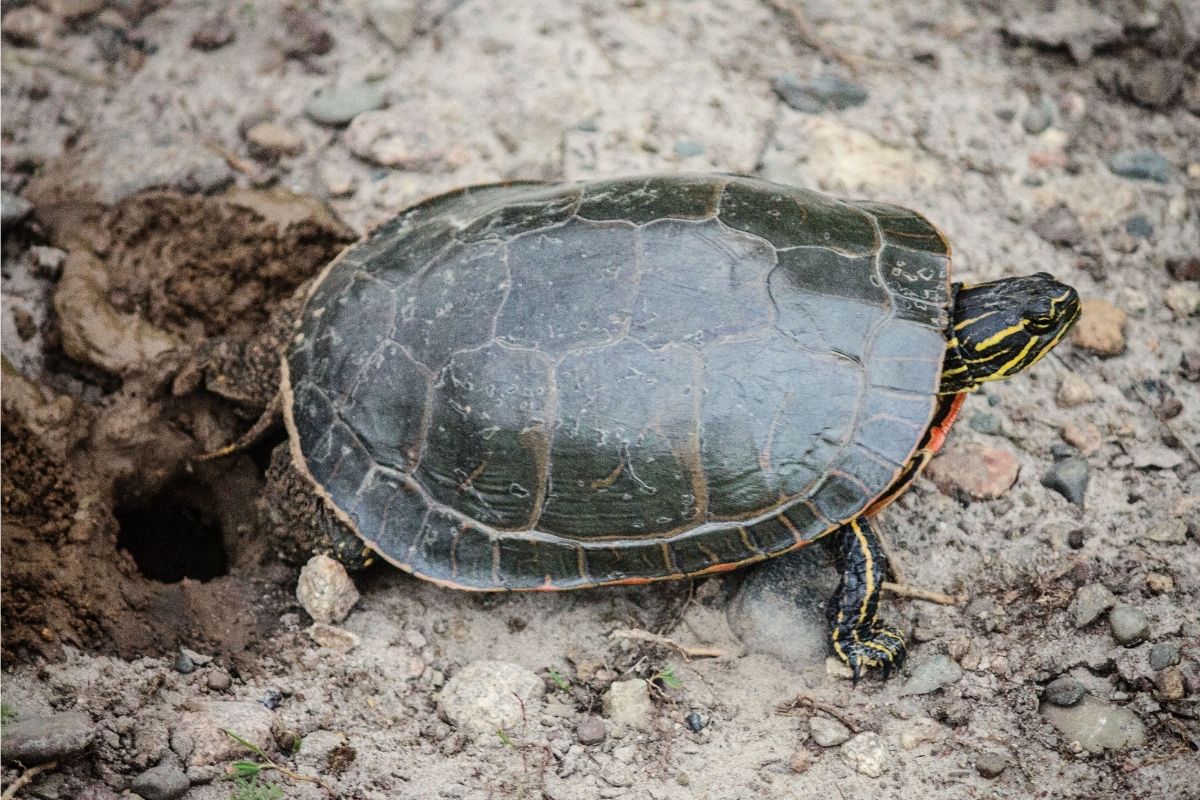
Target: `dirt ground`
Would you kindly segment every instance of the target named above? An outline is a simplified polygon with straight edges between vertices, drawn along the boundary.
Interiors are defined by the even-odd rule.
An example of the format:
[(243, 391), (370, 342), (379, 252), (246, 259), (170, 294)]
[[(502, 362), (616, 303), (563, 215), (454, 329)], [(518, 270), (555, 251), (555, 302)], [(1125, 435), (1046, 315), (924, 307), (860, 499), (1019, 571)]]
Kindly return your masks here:
[[(3, 4), (3, 677), (6, 786), (27, 770), (7, 748), (48, 719), (81, 711), (93, 724), (20, 791), (39, 798), (228, 797), (375, 798), (956, 798), (1200, 798), (1200, 61), (1200, 8), (1184, 0), (929, 2), (738, 0), (217, 2), (146, 0), (17, 0)], [(955, 246), (955, 277), (966, 282), (1047, 270), (1089, 298), (1088, 329), (1029, 372), (970, 397), (942, 458), (1007, 465), (988, 499), (947, 459), (936, 483), (923, 478), (882, 518), (904, 583), (958, 597), (957, 606), (888, 596), (885, 615), (912, 634), (903, 675), (853, 685), (818, 652), (792, 657), (788, 618), (750, 637), (739, 609), (756, 602), (743, 574), (642, 588), (511, 596), (454, 593), (381, 566), (354, 575), (361, 598), (344, 623), (316, 628), (294, 596), (302, 556), (264, 479), (280, 434), (229, 460), (195, 461), (248, 429), (272, 397), (280, 310), (344, 245), (416, 200), (456, 186), (508, 178), (573, 180), (653, 171), (724, 171), (916, 207), (944, 229)], [(536, 677), (513, 724), (476, 736), (448, 706), (470, 669), (495, 660)], [(281, 767), (322, 785), (271, 770), (242, 786), (226, 779), (229, 764), (248, 755), (219, 732), (233, 727)], [(612, 684), (647, 679), (649, 713), (635, 720), (614, 707)], [(689, 659), (679, 648), (620, 636), (633, 628), (719, 654)], [(155, 766), (185, 776), (172, 790), (145, 786)], [(480, 678), (483, 705), (512, 704), (508, 693)], [(1061, 700), (1062, 678), (1088, 695), (1077, 706)], [(848, 728), (849, 743), (828, 743), (830, 723)], [(1088, 478), (1079, 504), (1061, 487)]]

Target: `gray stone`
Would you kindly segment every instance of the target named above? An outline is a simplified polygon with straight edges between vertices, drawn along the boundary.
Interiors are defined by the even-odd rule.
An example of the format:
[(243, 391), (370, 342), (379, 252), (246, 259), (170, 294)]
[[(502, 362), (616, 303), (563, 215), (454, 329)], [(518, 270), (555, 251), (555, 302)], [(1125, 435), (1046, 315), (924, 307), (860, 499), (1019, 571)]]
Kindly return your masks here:
[(1145, 640), (1150, 634), (1149, 621), (1145, 613), (1133, 606), (1122, 604), (1113, 608), (1109, 614), (1109, 622), (1113, 635), (1117, 642), (1127, 647), (1135, 645)]
[(857, 771), (870, 777), (876, 778), (882, 775), (888, 765), (888, 753), (882, 738), (875, 732), (865, 732), (857, 735), (842, 745), (840, 752), (847, 761), (854, 766)]
[(869, 99), (869, 92), (865, 87), (835, 75), (826, 73), (818, 76), (806, 83), (802, 83), (793, 76), (785, 74), (776, 76), (771, 82), (772, 88), (776, 93), (789, 107), (804, 113), (819, 113), (827, 109), (839, 110), (864, 104)]
[(605, 725), (603, 720), (594, 716), (588, 716), (580, 721), (576, 729), (576, 735), (579, 742), (585, 745), (592, 745), (600, 743), (605, 739), (607, 734)]
[(1030, 105), (1022, 116), (1022, 126), (1026, 132), (1032, 135), (1038, 134), (1050, 127), (1054, 119), (1057, 110), (1052, 100), (1043, 96), (1039, 101)]
[(276, 716), (259, 702), (214, 700), (201, 703), (198, 709), (181, 714), (171, 734), (170, 741), (172, 750), (184, 760), (185, 766), (203, 766), (221, 763), (251, 753), (248, 749), (230, 737), (225, 731), (231, 731), (260, 748), (267, 749), (273, 746), (272, 727)]
[(787, 555), (772, 559), (753, 570), (743, 584), (728, 611), (730, 626), (750, 651), (775, 656), (788, 668), (797, 671), (823, 664), (828, 654), (829, 636), (825, 608), (837, 585), (837, 576), (832, 561), (824, 547), (806, 547)]
[(1077, 590), (1070, 607), (1070, 611), (1076, 628), (1081, 628), (1089, 624), (1107, 610), (1116, 604), (1116, 597), (1103, 584), (1093, 583), (1084, 586)]
[(502, 744), (498, 731), (515, 732), (523, 721), (523, 703), (525, 715), (535, 716), (544, 692), (544, 683), (536, 674), (520, 665), (502, 661), (482, 660), (473, 662), (457, 672), (447, 681), (438, 698), (441, 715), (465, 734), (480, 742)]
[(326, 624), (343, 621), (359, 598), (359, 593), (343, 565), (328, 555), (319, 554), (312, 557), (301, 570), (296, 591), (298, 601), (316, 622)]
[(1078, 680), (1064, 675), (1052, 681), (1045, 687), (1044, 697), (1048, 702), (1061, 707), (1071, 707), (1077, 705), (1083, 697), (1085, 692), (1082, 684)]
[(1170, 180), (1172, 173), (1171, 164), (1165, 156), (1153, 150), (1122, 150), (1113, 155), (1109, 160), (1108, 165), (1111, 171), (1120, 176), (1133, 179), (1150, 180), (1161, 183), (1166, 183)]
[(1185, 318), (1193, 315), (1200, 311), (1200, 287), (1193, 282), (1181, 282), (1173, 284), (1166, 289), (1163, 296), (1164, 304), (1174, 312), (1177, 317)]
[(305, 106), (305, 114), (315, 122), (323, 125), (336, 126), (348, 125), (358, 114), (382, 108), (385, 101), (384, 92), (374, 83), (360, 82), (317, 91)]
[(33, 207), (31, 203), (18, 195), (3, 190), (0, 194), (0, 222), (4, 225), (14, 224), (26, 218), (32, 211)]
[(1172, 642), (1162, 642), (1152, 646), (1149, 656), (1150, 668), (1156, 671), (1164, 669), (1168, 667), (1178, 665), (1181, 659), (1181, 655), (1179, 646)]
[(986, 778), (994, 778), (999, 776), (1007, 767), (1009, 763), (1007, 758), (1003, 755), (996, 753), (987, 752), (979, 754), (976, 759), (975, 766), (979, 775)]
[(809, 729), (814, 742), (823, 747), (831, 747), (840, 745), (848, 741), (852, 731), (839, 721), (822, 716), (814, 716), (809, 719)]
[(962, 667), (944, 654), (938, 654), (916, 666), (912, 671), (912, 675), (898, 694), (902, 695), (918, 695), (929, 694), (939, 689), (954, 683), (961, 679), (963, 672)]
[(424, 4), (422, 0), (367, 0), (365, 7), (366, 17), (372, 28), (389, 44), (398, 51), (403, 50), (414, 39), (422, 23), (421, 8)]
[(1060, 203), (1047, 210), (1032, 225), (1032, 230), (1047, 241), (1058, 246), (1073, 247), (1082, 243), (1085, 237), (1085, 233), (1076, 215), (1068, 206)]
[(1121, 40), (1124, 30), (1120, 21), (1076, 0), (1055, 4), (1052, 10), (1040, 13), (1022, 13), (1004, 25), (1004, 32), (1016, 42), (1047, 49), (1066, 49), (1075, 61), (1081, 63), (1088, 60), (1095, 49)]
[(1153, 235), (1154, 229), (1153, 225), (1144, 215), (1134, 215), (1126, 219), (1124, 227), (1126, 232), (1133, 236), (1138, 238), (1147, 239)]
[(190, 787), (190, 782), (185, 772), (179, 767), (172, 764), (164, 764), (149, 769), (134, 778), (131, 784), (132, 791), (146, 800), (173, 800), (184, 794)]
[(1041, 714), (1070, 741), (1076, 741), (1089, 752), (1100, 753), (1107, 749), (1116, 750), (1140, 747), (1145, 744), (1145, 728), (1140, 719), (1130, 710), (1087, 695), (1075, 706), (1066, 708), (1047, 703), (1042, 703)]
[(648, 727), (653, 708), (649, 692), (649, 684), (643, 678), (613, 682), (602, 698), (605, 716), (611, 721), (638, 728)]
[(1056, 460), (1050, 470), (1045, 474), (1041, 480), (1042, 485), (1060, 494), (1073, 504), (1082, 507), (1084, 503), (1086, 491), (1090, 478), (1090, 468), (1086, 459), (1078, 456), (1068, 456)]
[(53, 761), (69, 759), (86, 750), (91, 744), (95, 735), (95, 726), (89, 714), (79, 712), (68, 712), (45, 717), (37, 717), (5, 723), (0, 741), (0, 755), (5, 762), (19, 762), (27, 766)]
[(221, 692), (229, 690), (232, 684), (231, 677), (225, 670), (217, 669), (210, 672), (207, 676), (206, 682), (209, 689), (215, 691)]
[(698, 142), (687, 140), (678, 140), (673, 147), (673, 151), (676, 156), (683, 158), (687, 158), (702, 155), (705, 151), (704, 145)]

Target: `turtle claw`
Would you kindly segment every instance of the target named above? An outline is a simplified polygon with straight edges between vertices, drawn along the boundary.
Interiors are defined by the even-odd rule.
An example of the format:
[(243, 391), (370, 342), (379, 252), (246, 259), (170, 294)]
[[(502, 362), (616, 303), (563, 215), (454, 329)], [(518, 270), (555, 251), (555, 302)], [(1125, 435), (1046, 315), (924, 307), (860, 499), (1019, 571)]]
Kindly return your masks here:
[(856, 687), (866, 668), (880, 668), (882, 680), (886, 680), (895, 672), (899, 672), (906, 658), (907, 650), (903, 634), (896, 628), (881, 623), (863, 630), (853, 630), (848, 641), (843, 640), (835, 644), (835, 651), (852, 669), (852, 684)]

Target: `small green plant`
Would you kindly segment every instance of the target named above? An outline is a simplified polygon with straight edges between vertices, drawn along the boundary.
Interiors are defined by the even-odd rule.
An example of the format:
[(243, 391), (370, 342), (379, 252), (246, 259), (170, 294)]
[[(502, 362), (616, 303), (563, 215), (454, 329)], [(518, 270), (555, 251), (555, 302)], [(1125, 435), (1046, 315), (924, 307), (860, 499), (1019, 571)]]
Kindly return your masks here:
[(258, 777), (240, 777), (234, 779), (234, 790), (230, 800), (282, 800), (284, 795), (282, 787), (274, 783), (266, 784), (259, 782)]
[(557, 687), (559, 689), (565, 692), (570, 692), (570, 685), (566, 678), (560, 674), (557, 670), (550, 668), (548, 672), (551, 679)]
[[(224, 728), (224, 733), (259, 757), (262, 761), (255, 761), (243, 759), (233, 762), (228, 768), (229, 776), (235, 783), (234, 800), (278, 800), (283, 790), (273, 784), (263, 784), (258, 780), (263, 772), (274, 770), (294, 781), (312, 783), (322, 788), (331, 795), (335, 794), (334, 790), (322, 780), (314, 776), (299, 774), (272, 760), (261, 748), (230, 730)], [(239, 795), (237, 786), (244, 786), (247, 792), (260, 791), (268, 794), (255, 794)], [(293, 753), (299, 749), (299, 736), (293, 740)], [(280, 791), (278, 795), (269, 793), (276, 790)]]
[(515, 743), (504, 729), (501, 728), (497, 730), (497, 734), (502, 744), (508, 747), (515, 747)]
[(685, 684), (676, 676), (673, 665), (666, 665), (656, 673), (652, 679), (652, 682), (661, 683), (664, 687), (672, 689), (682, 689)]
[(15, 710), (7, 703), (0, 701), (0, 725), (6, 724), (14, 719), (16, 714)]

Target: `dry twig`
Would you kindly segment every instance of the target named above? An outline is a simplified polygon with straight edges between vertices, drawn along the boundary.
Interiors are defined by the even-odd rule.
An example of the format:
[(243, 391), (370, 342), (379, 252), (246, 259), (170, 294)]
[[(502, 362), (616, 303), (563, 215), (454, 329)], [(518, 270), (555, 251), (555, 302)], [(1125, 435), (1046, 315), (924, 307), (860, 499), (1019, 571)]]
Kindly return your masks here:
[(31, 767), (14, 780), (10, 786), (4, 790), (2, 795), (0, 795), (0, 800), (12, 800), (20, 789), (27, 785), (35, 778), (42, 773), (55, 769), (57, 766), (57, 761), (53, 761)]
[(726, 651), (718, 648), (684, 645), (670, 638), (641, 629), (617, 629), (610, 634), (611, 638), (641, 641), (674, 648), (687, 658), (716, 658), (728, 655)]
[(800, 692), (793, 700), (778, 707), (778, 711), (785, 714), (793, 712), (797, 707), (803, 707), (816, 711), (820, 711), (832, 717), (842, 723), (854, 733), (859, 733), (862, 729), (858, 723), (844, 713), (841, 709)]
[(885, 581), (881, 584), (881, 588), (900, 596), (927, 601), (943, 605), (957, 606), (963, 604), (963, 598), (951, 595), (923, 589), (903, 583), (897, 583)]

